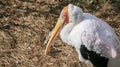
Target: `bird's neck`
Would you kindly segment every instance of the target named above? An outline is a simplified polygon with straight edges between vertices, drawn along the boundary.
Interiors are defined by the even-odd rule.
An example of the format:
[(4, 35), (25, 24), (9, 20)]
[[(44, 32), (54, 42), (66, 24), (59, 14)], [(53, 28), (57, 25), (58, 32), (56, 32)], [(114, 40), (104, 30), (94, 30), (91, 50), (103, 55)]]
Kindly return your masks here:
[(77, 17), (73, 16), (70, 18), (69, 19), (69, 23), (66, 25), (64, 27), (61, 31), (60, 34), (60, 38), (61, 36), (62, 41), (70, 45), (72, 45), (72, 43), (71, 39), (69, 35), (74, 27), (78, 24), (83, 20), (83, 17), (80, 15), (75, 16)]
[(67, 26), (66, 24), (62, 30), (61, 29), (60, 36), (63, 41), (63, 42), (68, 43), (68, 41), (70, 41), (69, 35), (72, 30), (76, 24), (74, 23), (68, 23)]

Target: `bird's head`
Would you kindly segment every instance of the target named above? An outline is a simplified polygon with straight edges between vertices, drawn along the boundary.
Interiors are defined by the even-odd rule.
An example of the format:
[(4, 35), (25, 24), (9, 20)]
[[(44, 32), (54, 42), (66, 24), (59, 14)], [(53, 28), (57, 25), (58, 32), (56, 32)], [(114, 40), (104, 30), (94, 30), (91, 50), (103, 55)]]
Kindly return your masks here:
[(45, 54), (47, 54), (49, 49), (51, 45), (50, 45), (53, 40), (57, 37), (61, 28), (64, 24), (71, 23), (77, 23), (81, 21), (83, 12), (82, 9), (77, 6), (76, 6), (72, 4), (67, 5), (69, 6), (65, 6), (61, 12), (60, 16), (59, 17), (56, 25), (55, 28), (54, 28), (50, 38), (47, 44), (46, 51), (45, 49)]
[(69, 6), (65, 6), (61, 12), (60, 16), (58, 20), (61, 19), (63, 19), (65, 23), (67, 23), (71, 22), (76, 23), (81, 21), (83, 12), (82, 9), (77, 6), (76, 6), (72, 4), (67, 5)]

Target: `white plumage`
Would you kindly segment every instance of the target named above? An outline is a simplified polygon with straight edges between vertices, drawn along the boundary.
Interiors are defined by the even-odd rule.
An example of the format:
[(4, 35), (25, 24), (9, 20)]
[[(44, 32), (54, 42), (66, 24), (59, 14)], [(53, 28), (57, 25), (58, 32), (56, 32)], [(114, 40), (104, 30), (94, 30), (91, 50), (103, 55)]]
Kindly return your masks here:
[[(60, 36), (62, 40), (63, 41), (69, 45), (71, 45), (75, 47), (77, 52), (78, 52), (79, 60), (83, 62), (88, 63), (90, 62), (91, 63), (89, 60), (84, 59), (82, 55), (81, 56), (80, 47), (81, 45), (85, 45), (85, 46), (89, 51), (93, 51), (96, 52), (96, 53), (101, 55), (101, 56), (109, 58), (108, 65), (108, 67), (120, 67), (120, 43), (118, 38), (113, 29), (105, 22), (89, 13), (83, 13), (82, 9), (74, 5), (70, 4), (68, 6), (68, 15), (69, 19), (68, 22), (61, 31), (60, 34)], [(61, 13), (60, 18), (66, 19), (66, 13), (64, 16), (65, 11), (64, 10), (66, 9), (63, 9)]]

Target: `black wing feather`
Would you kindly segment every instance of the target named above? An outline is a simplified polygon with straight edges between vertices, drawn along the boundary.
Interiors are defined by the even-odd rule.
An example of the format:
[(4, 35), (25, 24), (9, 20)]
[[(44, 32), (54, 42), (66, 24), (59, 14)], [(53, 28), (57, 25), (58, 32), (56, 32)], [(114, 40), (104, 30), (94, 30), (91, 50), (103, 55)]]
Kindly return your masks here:
[(97, 53), (93, 51), (89, 51), (85, 46), (86, 45), (81, 45), (80, 50), (81, 53), (84, 59), (88, 60), (92, 63), (94, 67), (107, 67), (108, 62), (108, 58), (104, 57), (99, 54), (97, 54)]

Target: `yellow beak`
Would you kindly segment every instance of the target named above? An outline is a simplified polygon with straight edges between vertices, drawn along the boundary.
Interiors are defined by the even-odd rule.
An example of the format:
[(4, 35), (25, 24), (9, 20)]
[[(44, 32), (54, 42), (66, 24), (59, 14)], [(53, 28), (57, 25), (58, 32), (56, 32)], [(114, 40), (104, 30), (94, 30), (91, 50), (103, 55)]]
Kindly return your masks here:
[(61, 18), (59, 18), (55, 27), (54, 28), (50, 38), (47, 44), (45, 51), (45, 55), (47, 55), (51, 46), (51, 44), (55, 39), (58, 35), (62, 26), (64, 22), (65, 21)]

